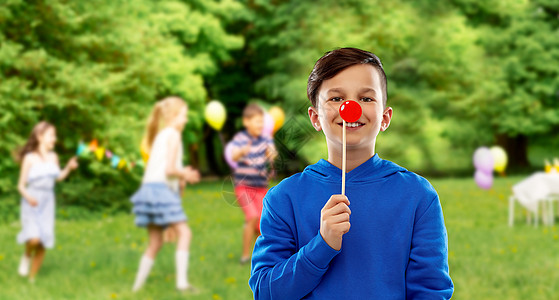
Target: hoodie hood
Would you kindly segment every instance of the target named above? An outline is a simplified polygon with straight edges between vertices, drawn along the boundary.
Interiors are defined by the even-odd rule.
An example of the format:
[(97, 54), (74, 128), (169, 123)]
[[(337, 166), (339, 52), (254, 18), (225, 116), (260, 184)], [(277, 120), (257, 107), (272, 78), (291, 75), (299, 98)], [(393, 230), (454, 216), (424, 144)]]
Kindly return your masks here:
[[(406, 169), (392, 162), (381, 159), (376, 153), (375, 155), (351, 171), (346, 174), (346, 184), (355, 183), (370, 182), (384, 179), (398, 172), (406, 172)], [(342, 176), (340, 168), (321, 158), (316, 164), (310, 165), (304, 169), (303, 174), (312, 176), (324, 181), (338, 183), (341, 181)]]

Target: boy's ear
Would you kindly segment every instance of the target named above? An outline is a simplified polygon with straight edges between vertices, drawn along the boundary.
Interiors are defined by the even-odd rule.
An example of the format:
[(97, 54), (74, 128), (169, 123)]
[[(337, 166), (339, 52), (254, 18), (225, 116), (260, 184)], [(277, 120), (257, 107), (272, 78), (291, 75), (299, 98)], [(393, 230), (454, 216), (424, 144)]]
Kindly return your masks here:
[(308, 108), (308, 112), (310, 120), (312, 125), (315, 129), (316, 131), (320, 131), (322, 130), (318, 116), (318, 112), (316, 108), (312, 106)]
[(388, 107), (384, 110), (381, 125), (381, 131), (383, 131), (383, 132), (387, 130), (390, 124), (390, 122), (392, 117), (393, 111), (391, 107)]

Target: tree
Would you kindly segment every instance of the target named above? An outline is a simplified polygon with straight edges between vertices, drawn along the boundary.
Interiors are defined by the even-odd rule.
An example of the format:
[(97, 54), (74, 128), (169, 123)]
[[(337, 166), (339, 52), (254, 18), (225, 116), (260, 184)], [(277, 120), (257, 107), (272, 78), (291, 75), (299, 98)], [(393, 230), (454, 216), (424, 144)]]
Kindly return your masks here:
[[(252, 14), (243, 29), (247, 40), (243, 53), (244, 62), (237, 70), (243, 73), (246, 69), (256, 84), (248, 93), (252, 98), (261, 99), (270, 103), (280, 103), (286, 110), (290, 119), (275, 140), (283, 145), (287, 156), (283, 159), (303, 161), (302, 165), (314, 162), (325, 155), (324, 141), (319, 134), (314, 133), (306, 115), (306, 108), (310, 105), (306, 99), (306, 81), (314, 62), (324, 53), (337, 47), (353, 46), (373, 51), (383, 60), (388, 78), (389, 104), (395, 107), (394, 121), (388, 133), (380, 136), (377, 149), (385, 156), (417, 170), (457, 169), (469, 166), (469, 154), (460, 153), (459, 158), (451, 152), (456, 148), (445, 134), (444, 129), (455, 123), (449, 116), (454, 111), (450, 104), (471, 96), (463, 90), (474, 90), (476, 75), (480, 70), (480, 63), (474, 64), (470, 62), (480, 60), (482, 52), (475, 43), (477, 33), (467, 26), (466, 20), (455, 10), (445, 11), (431, 11), (405, 1), (323, 1), (319, 2), (281, 1), (263, 1), (248, 1), (247, 5)], [(300, 165), (296, 164), (287, 173), (300, 170)]]
[(491, 131), (496, 142), (505, 148), (509, 155), (509, 160), (513, 166), (523, 167), (528, 165), (528, 147), (531, 138), (551, 134), (559, 129), (559, 70), (556, 66), (559, 62), (559, 40), (556, 35), (559, 28), (559, 5), (557, 1), (542, 0), (501, 2), (497, 1), (474, 2), (457, 0), (453, 2), (468, 18), (470, 24), (480, 31), (479, 44), (484, 48), (486, 56), (484, 69), (486, 74), (480, 81), (480, 94), (469, 102), (461, 103), (461, 110), (467, 118), (476, 118), (483, 123), (483, 127)]
[[(148, 113), (156, 100), (169, 95), (178, 95), (188, 102), (190, 109), (189, 124), (184, 134), (186, 144), (200, 143), (200, 132), (203, 125), (202, 113), (207, 96), (204, 78), (217, 72), (219, 62), (229, 60), (229, 51), (242, 47), (244, 38), (226, 32), (224, 28), (243, 7), (234, 1), (182, 1), (120, 0), (116, 1), (8, 0), (0, 3), (0, 133), (2, 137), (0, 170), (1, 174), (14, 174), (0, 179), (0, 192), (9, 191), (14, 192), (17, 167), (13, 160), (7, 159), (17, 146), (22, 145), (34, 124), (41, 120), (48, 120), (56, 125), (59, 138), (57, 150), (66, 157), (74, 153), (79, 139), (88, 140), (95, 138), (115, 152), (134, 158), (139, 158), (139, 146)], [(94, 187), (98, 189), (118, 187), (120, 179), (112, 177), (109, 181)], [(121, 193), (124, 202), (129, 195)]]

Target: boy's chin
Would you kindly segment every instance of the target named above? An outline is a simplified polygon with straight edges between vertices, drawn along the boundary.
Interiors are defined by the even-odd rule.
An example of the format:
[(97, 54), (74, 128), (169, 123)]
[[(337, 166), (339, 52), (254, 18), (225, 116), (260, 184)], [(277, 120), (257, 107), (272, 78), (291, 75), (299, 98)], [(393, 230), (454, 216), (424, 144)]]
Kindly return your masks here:
[[(350, 149), (361, 148), (369, 147), (375, 143), (375, 139), (370, 140), (367, 138), (359, 139), (350, 137), (346, 137), (346, 148)], [(336, 141), (341, 145), (342, 143), (342, 138), (341, 137)]]

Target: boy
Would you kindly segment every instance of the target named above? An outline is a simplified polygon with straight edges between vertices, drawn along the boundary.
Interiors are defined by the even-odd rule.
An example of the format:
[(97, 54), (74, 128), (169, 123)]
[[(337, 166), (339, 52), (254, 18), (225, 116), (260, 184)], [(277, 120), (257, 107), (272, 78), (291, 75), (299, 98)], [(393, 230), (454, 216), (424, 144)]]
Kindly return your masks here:
[[(266, 194), (261, 220), (261, 236), (257, 239), (252, 260), (252, 271), (249, 283), (256, 299), (449, 299), (453, 292), (453, 284), (449, 275), (447, 257), (447, 237), (440, 203), (436, 192), (427, 180), (391, 162), (381, 159), (375, 152), (376, 135), (388, 128), (392, 115), (392, 108), (386, 106), (386, 77), (380, 61), (374, 54), (354, 48), (342, 48), (327, 53), (317, 61), (308, 81), (307, 94), (312, 104), (308, 111), (313, 127), (325, 134), (328, 150), (328, 161), (323, 160), (284, 180)], [(347, 125), (347, 157), (346, 196), (339, 195), (341, 188), (342, 119), (337, 111), (344, 100), (356, 100), (364, 112), (358, 121)]]
[(277, 155), (272, 139), (262, 135), (264, 123), (264, 112), (257, 104), (249, 104), (243, 111), (243, 122), (244, 130), (236, 134), (232, 141), (233, 147), (232, 159), (239, 163), (234, 172), (235, 193), (239, 204), (245, 215), (245, 225), (243, 231), (243, 248), (240, 263), (245, 265), (250, 259), (250, 251), (254, 237), (260, 234), (259, 224), (262, 207), (262, 200), (267, 191), (268, 181), (268, 163), (271, 163)]

